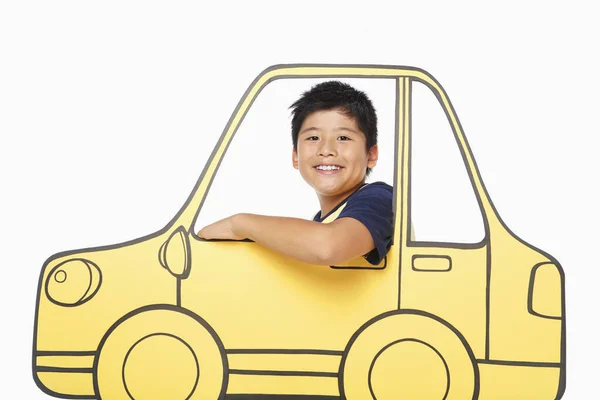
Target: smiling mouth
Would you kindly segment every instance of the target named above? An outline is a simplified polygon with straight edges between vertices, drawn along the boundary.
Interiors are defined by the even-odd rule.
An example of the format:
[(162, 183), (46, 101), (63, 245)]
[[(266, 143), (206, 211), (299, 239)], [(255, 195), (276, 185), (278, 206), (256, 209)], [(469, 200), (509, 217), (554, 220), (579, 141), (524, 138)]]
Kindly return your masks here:
[(325, 176), (330, 176), (337, 175), (343, 168), (343, 167), (336, 165), (319, 165), (315, 167), (314, 167), (318, 175)]
[(341, 167), (337, 165), (319, 165), (315, 167), (318, 171), (328, 172), (331, 171), (338, 171), (343, 167)]

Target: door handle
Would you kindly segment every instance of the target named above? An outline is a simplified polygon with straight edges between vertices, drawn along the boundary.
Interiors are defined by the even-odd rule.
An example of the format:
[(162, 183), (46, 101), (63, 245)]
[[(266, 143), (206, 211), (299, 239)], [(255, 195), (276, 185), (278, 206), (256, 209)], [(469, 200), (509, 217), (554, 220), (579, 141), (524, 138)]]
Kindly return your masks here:
[(452, 266), (452, 262), (450, 257), (446, 255), (412, 255), (412, 270), (416, 271), (429, 272), (446, 272), (451, 270)]

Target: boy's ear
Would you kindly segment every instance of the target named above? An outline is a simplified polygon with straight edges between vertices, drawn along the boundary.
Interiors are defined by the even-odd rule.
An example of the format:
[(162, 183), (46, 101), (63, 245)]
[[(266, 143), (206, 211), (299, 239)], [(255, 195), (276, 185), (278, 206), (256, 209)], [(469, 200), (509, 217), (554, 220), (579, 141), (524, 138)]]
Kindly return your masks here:
[(368, 161), (367, 166), (372, 169), (376, 166), (379, 154), (378, 151), (378, 147), (377, 145), (373, 145), (368, 151), (367, 155), (368, 157)]
[(296, 169), (298, 169), (298, 156), (297, 151), (294, 147), (293, 150), (292, 155), (292, 159), (293, 167)]

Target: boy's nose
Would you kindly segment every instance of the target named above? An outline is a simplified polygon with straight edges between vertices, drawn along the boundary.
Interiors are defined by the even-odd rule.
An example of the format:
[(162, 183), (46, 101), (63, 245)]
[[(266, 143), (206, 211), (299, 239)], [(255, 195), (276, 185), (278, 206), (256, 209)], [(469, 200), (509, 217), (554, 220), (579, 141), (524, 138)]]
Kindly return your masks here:
[(320, 144), (319, 148), (318, 149), (318, 155), (321, 156), (327, 157), (328, 156), (333, 156), (337, 155), (336, 140), (327, 139), (323, 139)]

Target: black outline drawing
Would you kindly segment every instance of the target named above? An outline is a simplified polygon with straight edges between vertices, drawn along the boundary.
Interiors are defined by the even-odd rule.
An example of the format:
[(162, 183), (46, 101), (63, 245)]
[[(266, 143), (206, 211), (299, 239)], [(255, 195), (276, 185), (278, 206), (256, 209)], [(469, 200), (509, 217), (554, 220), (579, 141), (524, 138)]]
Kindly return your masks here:
[[(158, 304), (142, 307), (125, 315), (115, 322), (107, 331), (101, 340), (97, 351), (93, 366), (93, 381), (94, 391), (98, 399), (101, 400), (97, 374), (98, 365), (104, 344), (111, 335), (122, 323), (139, 314), (146, 312), (157, 310), (164, 310), (183, 314), (193, 319), (201, 325), (212, 337), (216, 345), (220, 352), (223, 368), (223, 379), (221, 392), (219, 396), (216, 400), (220, 400), (224, 398), (227, 387), (229, 373), (228, 360), (226, 356), (226, 352), (221, 340), (215, 331), (206, 321), (196, 314), (187, 309), (181, 307), (168, 304)], [(175, 335), (162, 332), (157, 332), (153, 334), (145, 336), (134, 343), (127, 352), (124, 361), (122, 368), (125, 368), (125, 361), (130, 352), (135, 345), (145, 338), (157, 334), (170, 336), (179, 340), (191, 349), (185, 340)], [(192, 353), (196, 361), (198, 368), (198, 374), (197, 379), (199, 379), (200, 369), (196, 355), (192, 348)], [(123, 376), (124, 385), (126, 381)], [(194, 384), (195, 391), (197, 384)], [(193, 395), (193, 391), (188, 397)]]
[(560, 320), (562, 317), (550, 316), (541, 314), (535, 311), (533, 307), (534, 283), (537, 270), (542, 266), (547, 265), (555, 266), (549, 262), (541, 262), (543, 263), (536, 264), (531, 271), (528, 291), (527, 304), (527, 308), (530, 314), (538, 317), (550, 319)]
[[(59, 268), (68, 263), (75, 261), (80, 261), (87, 267), (89, 275), (89, 283), (86, 290), (79, 300), (74, 303), (66, 303), (55, 300), (49, 291), (49, 285), (52, 278), (49, 278), (46, 282), (45, 289), (46, 295), (50, 301), (58, 305), (68, 307), (76, 307), (92, 299), (98, 291), (102, 283), (102, 273), (99, 267), (94, 263), (83, 258), (74, 258), (62, 262), (57, 265), (49, 272), (48, 276), (50, 277), (61, 272), (66, 276), (62, 281), (55, 280), (60, 283), (64, 283), (68, 277), (68, 276), (64, 270), (59, 270)], [(95, 288), (90, 292), (92, 288), (93, 278), (92, 267), (98, 273), (99, 279)]]
[[(546, 367), (556, 365), (556, 363), (547, 363), (495, 360), (490, 360), (490, 285), (492, 273), (491, 259), (492, 251), (489, 241), (489, 217), (485, 212), (482, 202), (482, 198), (476, 187), (474, 173), (480, 176), (479, 169), (475, 157), (471, 157), (474, 169), (466, 168), (470, 181), (478, 202), (484, 225), (485, 237), (478, 243), (453, 243), (419, 242), (410, 240), (410, 231), (404, 233), (407, 239), (407, 247), (431, 247), (461, 249), (479, 249), (485, 246), (487, 250), (486, 315), (486, 321), (485, 358), (477, 362), (489, 364), (502, 365)], [(506, 225), (498, 212), (488, 192), (484, 181), (480, 177), (479, 181), (484, 194), (498, 221), (504, 229), (513, 239), (537, 253), (549, 259), (551, 263), (555, 265), (561, 278), (561, 317), (556, 319), (562, 320), (561, 336), (560, 375), (557, 393), (555, 399), (560, 399), (564, 394), (566, 387), (566, 317), (565, 294), (565, 280), (563, 268), (553, 256), (526, 242), (514, 234)], [(467, 139), (463, 137), (465, 147), (460, 145), (458, 133), (455, 127), (451, 122), (451, 112), (454, 116), (459, 130), (464, 131), (450, 99), (443, 88), (435, 78), (426, 73), (439, 87), (441, 93), (436, 90), (428, 83), (418, 78), (410, 77), (411, 81), (417, 81), (427, 86), (436, 96), (446, 115), (461, 153), (465, 167), (468, 165), (466, 151), (473, 154)], [(412, 127), (409, 126), (409, 152), (408, 169), (409, 177), (407, 198), (408, 218), (408, 228), (410, 225), (410, 204), (411, 200), (410, 191), (410, 162)], [(443, 107), (442, 93), (449, 104), (449, 109)], [(409, 108), (413, 103), (409, 101)], [(410, 125), (413, 120), (408, 120)]]
[(341, 266), (331, 265), (330, 268), (344, 270), (342, 269), (357, 270), (355, 269), (364, 270), (382, 270), (386, 268), (387, 264), (387, 255), (386, 255), (383, 260), (383, 265), (380, 267), (374, 265), (373, 267), (363, 266)]
[[(189, 237), (187, 231), (183, 226), (179, 226), (176, 230), (174, 230), (167, 240), (162, 244), (159, 250), (158, 257), (159, 263), (173, 276), (178, 279), (185, 279), (189, 276), (192, 264)], [(171, 268), (168, 267), (166, 256), (167, 248), (171, 242), (176, 237), (181, 240), (181, 244), (185, 253), (184, 260), (185, 258), (183, 272), (179, 274), (173, 272)]]
[[(187, 231), (183, 226), (179, 226), (160, 247), (158, 253), (158, 258), (159, 264), (169, 272), (176, 280), (176, 302), (177, 306), (181, 306), (181, 281), (188, 278), (191, 270), (192, 263), (189, 236)], [(181, 243), (184, 253), (184, 263), (183, 272), (180, 274), (173, 273), (167, 262), (166, 255), (167, 247), (176, 236), (183, 242)]]
[(339, 396), (317, 395), (299, 395), (277, 394), (229, 394), (225, 396), (225, 400), (276, 400), (280, 399), (291, 400), (338, 400), (341, 398)]
[(187, 342), (180, 338), (174, 335), (167, 333), (153, 333), (146, 336), (140, 339), (135, 343), (132, 346), (127, 352), (124, 359), (122, 369), (122, 378), (123, 384), (127, 393), (132, 400), (135, 400), (134, 396), (131, 394), (127, 385), (127, 382), (125, 374), (125, 369), (127, 362), (129, 356), (136, 346), (144, 340), (150, 337), (162, 335), (163, 336), (168, 336), (180, 341), (182, 343), (189, 349), (194, 359), (196, 366), (196, 377), (195, 382), (192, 388), (190, 393), (186, 396), (186, 400), (189, 399), (194, 392), (198, 383), (200, 376), (200, 368), (196, 354), (191, 346)]
[[(344, 377), (343, 372), (348, 354), (352, 346), (361, 333), (365, 331), (370, 326), (387, 317), (398, 315), (415, 315), (433, 319), (453, 332), (461, 342), (471, 362), (473, 368), (474, 382), (473, 395), (471, 399), (464, 400), (475, 400), (478, 398), (480, 389), (480, 380), (479, 371), (475, 357), (472, 350), (467, 341), (457, 328), (448, 322), (437, 316), (420, 310), (402, 309), (404, 310), (395, 310), (384, 313), (377, 316), (368, 321), (356, 331), (349, 341), (344, 351), (344, 355), (340, 364), (339, 375), (339, 380), (338, 384), (341, 398), (345, 398), (344, 391)], [(371, 386), (369, 376), (369, 388), (374, 400), (375, 398)], [(444, 362), (447, 370), (449, 369), (442, 355), (440, 356)], [(425, 343), (437, 351), (431, 344)], [(414, 338), (403, 338), (403, 340), (408, 339), (414, 340)], [(448, 378), (448, 391), (449, 387), (450, 378)], [(389, 343), (381, 349), (383, 349), (391, 344)], [(390, 343), (396, 343), (396, 340)], [(371, 366), (375, 363), (373, 360)]]
[(443, 398), (440, 400), (445, 400), (449, 391), (450, 387), (450, 374), (447, 363), (442, 354), (434, 347), (428, 343), (418, 339), (412, 338), (406, 338), (397, 340), (390, 343), (381, 349), (379, 351), (374, 358), (369, 368), (368, 378), (368, 382), (369, 390), (373, 398), (376, 399), (376, 397), (372, 387), (372, 371), (375, 364), (380, 355), (386, 350), (390, 347), (396, 344), (409, 341), (414, 342), (420, 343), (428, 347), (434, 351), (438, 356), (442, 362), (445, 368), (447, 382), (446, 387)]
[[(413, 254), (412, 259), (411, 266), (413, 271), (426, 272), (446, 272), (451, 271), (452, 267), (452, 260), (450, 256), (444, 255), (429, 255)], [(415, 267), (415, 260), (421, 258), (429, 259), (434, 258), (438, 258), (447, 259), (448, 261), (448, 268), (446, 269), (420, 269)]]
[[(319, 395), (233, 394), (226, 394), (229, 374), (254, 375), (304, 376), (338, 379), (339, 394), (343, 397), (343, 369), (351, 345), (365, 328), (387, 316), (408, 313), (432, 318), (455, 333), (464, 345), (472, 362), (475, 379), (473, 399), (477, 399), (480, 388), (478, 364), (540, 368), (559, 368), (560, 374), (555, 399), (561, 399), (566, 387), (566, 331), (565, 278), (563, 268), (554, 257), (517, 237), (505, 224), (496, 209), (480, 176), (479, 169), (454, 108), (442, 86), (427, 72), (418, 68), (399, 66), (363, 65), (290, 64), (273, 66), (262, 71), (248, 87), (235, 108), (189, 196), (174, 217), (159, 231), (133, 240), (111, 245), (60, 252), (46, 259), (39, 276), (33, 333), (32, 366), (33, 379), (43, 392), (52, 396), (67, 398), (99, 398), (97, 371), (99, 356), (107, 337), (124, 321), (140, 313), (160, 309), (181, 313), (191, 317), (206, 329), (215, 340), (220, 351), (224, 369), (223, 385), (219, 399), (334, 399), (340, 396)], [(206, 196), (201, 199), (190, 222), (172, 229), (193, 200), (201, 184), (206, 183), (208, 192), (235, 133), (231, 137), (216, 165), (215, 171), (207, 183), (204, 179), (242, 105), (256, 85), (265, 75), (282, 68), (308, 68), (345, 68), (348, 72), (310, 75), (297, 75), (293, 73), (271, 77), (256, 92), (238, 121), (239, 126), (258, 95), (272, 80), (293, 78), (310, 79), (335, 77), (393, 79), (396, 83), (394, 182), (394, 221), (401, 224), (399, 228), (404, 237), (400, 240), (392, 239), (392, 248), (399, 253), (399, 261), (403, 256), (403, 249), (433, 248), (455, 250), (486, 249), (485, 280), (485, 350), (482, 358), (476, 358), (466, 339), (449, 321), (421, 310), (402, 309), (402, 275), (407, 272), (401, 262), (398, 268), (398, 308), (375, 316), (355, 331), (343, 350), (325, 349), (226, 349), (217, 334), (204, 319), (181, 305), (181, 282), (189, 276), (191, 269), (190, 235), (195, 241), (205, 241), (196, 235), (193, 228)], [(412, 137), (412, 82), (419, 82), (429, 87), (436, 96), (449, 121), (479, 205), (484, 225), (484, 237), (479, 243), (445, 243), (412, 241), (410, 234), (411, 141)], [(102, 271), (96, 264), (82, 257), (81, 253), (106, 251), (134, 245), (166, 234), (170, 236), (156, 251), (156, 263), (168, 270), (175, 283), (173, 304), (152, 304), (132, 310), (119, 318), (109, 327), (96, 348), (83, 350), (37, 349), (40, 302), (48, 300), (51, 304), (61, 307), (80, 306), (93, 298), (102, 285)], [(561, 321), (560, 342), (560, 363), (490, 359), (491, 300), (492, 254), (489, 220), (483, 201), (489, 204), (496, 220), (512, 239), (548, 260), (540, 262), (531, 267), (527, 298), (527, 311), (531, 316)], [(338, 373), (319, 371), (283, 371), (236, 369), (229, 370), (228, 354), (311, 354), (341, 357)], [(98, 286), (92, 290), (90, 286), (79, 301), (72, 305), (59, 303), (49, 296), (48, 285), (54, 273), (62, 264), (79, 259), (91, 270), (92, 266), (99, 272)], [(552, 263), (560, 275), (561, 317), (550, 317), (538, 314), (532, 308), (533, 281), (538, 267)], [(57, 393), (44, 386), (37, 374), (39, 372), (66, 374), (75, 373), (92, 373), (94, 395), (72, 395)], [(173, 274), (166, 265), (166, 249), (168, 241), (178, 233), (183, 242), (186, 263), (182, 274)], [(46, 356), (93, 357), (92, 367), (37, 366), (37, 358)], [(388, 76), (352, 73), (355, 68), (368, 69), (395, 70), (395, 74)], [(411, 76), (408, 72), (422, 74), (436, 84), (436, 89), (422, 79)], [(335, 269), (386, 269), (387, 256), (383, 268), (347, 267), (330, 266)], [(398, 185), (408, 188), (408, 192), (400, 194)], [(404, 198), (406, 202), (406, 215), (400, 204)], [(408, 166), (407, 181), (404, 176), (405, 161)], [(440, 255), (448, 258), (452, 270), (452, 256)], [(417, 338), (402, 339), (397, 340), (421, 340)], [(422, 255), (412, 255), (412, 260)], [(473, 167), (468, 167), (469, 158)], [(482, 187), (479, 192), (476, 182)], [(448, 391), (451, 383), (448, 376)], [(443, 105), (444, 98), (448, 106)], [(454, 118), (456, 125), (450, 121)]]

